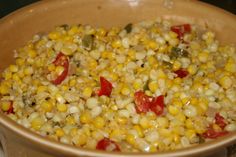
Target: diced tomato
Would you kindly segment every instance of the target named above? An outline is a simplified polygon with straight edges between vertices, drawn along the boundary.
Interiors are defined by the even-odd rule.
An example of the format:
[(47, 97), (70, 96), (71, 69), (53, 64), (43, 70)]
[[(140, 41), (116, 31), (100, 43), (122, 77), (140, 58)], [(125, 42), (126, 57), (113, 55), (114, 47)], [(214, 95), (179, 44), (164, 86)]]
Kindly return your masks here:
[(191, 32), (191, 28), (190, 24), (182, 24), (184, 25), (179, 25), (173, 26), (171, 27), (171, 31), (175, 32), (177, 34), (179, 39), (182, 39), (184, 35), (184, 34), (189, 33)]
[(145, 94), (143, 91), (137, 91), (134, 95), (134, 101), (136, 106), (135, 106), (137, 114), (138, 113), (145, 113), (149, 111), (150, 106), (152, 99), (153, 98), (146, 95)]
[(159, 96), (153, 99), (152, 103), (151, 101), (150, 110), (152, 111), (157, 115), (161, 115), (163, 113), (164, 109), (164, 96), (162, 95)]
[(145, 113), (151, 110), (152, 111), (157, 115), (161, 115), (163, 113), (164, 107), (164, 97), (163, 95), (156, 97), (152, 97), (148, 96), (142, 91), (137, 91), (134, 95), (134, 99), (136, 111), (138, 113)]
[(109, 97), (112, 91), (112, 84), (107, 80), (103, 77), (100, 77), (100, 82), (101, 88), (98, 92), (98, 96), (100, 96), (105, 95)]
[(207, 138), (214, 139), (225, 135), (229, 133), (226, 131), (224, 131), (216, 132), (211, 126), (206, 132), (201, 135), (205, 138)]
[(173, 72), (178, 75), (176, 76), (182, 78), (183, 78), (187, 76), (188, 76), (189, 72), (187, 70), (183, 69), (179, 69), (179, 70)]
[(224, 120), (224, 116), (223, 118), (219, 113), (216, 113), (215, 118), (215, 125), (216, 123), (219, 127), (220, 126), (223, 130), (227, 124), (225, 118)]
[(62, 84), (61, 83), (64, 79), (65, 81), (66, 76), (67, 77), (69, 69), (69, 61), (67, 57), (67, 56), (60, 52), (57, 56), (55, 60), (53, 62), (54, 65), (57, 66), (63, 66), (64, 68), (63, 72), (58, 76), (57, 77), (55, 80), (52, 80), (52, 83), (56, 85)]
[(10, 106), (8, 110), (5, 112), (8, 114), (14, 113), (13, 102), (14, 101), (10, 101)]
[(100, 150), (111, 151), (120, 151), (120, 150), (119, 146), (114, 142), (116, 141), (113, 141), (108, 138), (104, 138), (98, 142), (96, 146), (96, 149)]

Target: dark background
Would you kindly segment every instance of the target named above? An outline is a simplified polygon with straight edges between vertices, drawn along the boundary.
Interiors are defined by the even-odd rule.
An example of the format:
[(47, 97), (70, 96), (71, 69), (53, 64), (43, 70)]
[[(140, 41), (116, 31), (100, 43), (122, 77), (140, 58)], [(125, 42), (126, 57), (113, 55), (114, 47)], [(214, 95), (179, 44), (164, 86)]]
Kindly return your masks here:
[[(17, 9), (34, 2), (39, 1), (37, 0), (0, 0), (0, 18), (4, 16)], [(236, 14), (236, 0), (201, 0), (201, 1), (209, 3), (222, 8), (231, 12), (235, 14)]]

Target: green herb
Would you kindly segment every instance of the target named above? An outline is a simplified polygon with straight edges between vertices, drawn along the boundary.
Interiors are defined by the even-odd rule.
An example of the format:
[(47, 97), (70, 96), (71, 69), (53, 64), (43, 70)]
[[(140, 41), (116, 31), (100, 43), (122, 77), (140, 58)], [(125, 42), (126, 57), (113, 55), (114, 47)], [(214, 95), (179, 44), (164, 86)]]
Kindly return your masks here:
[(127, 24), (124, 28), (128, 34), (129, 33), (132, 31), (132, 23)]
[(92, 35), (85, 35), (82, 40), (82, 43), (83, 47), (84, 47), (89, 50), (91, 50), (93, 45), (94, 40), (94, 36)]
[(184, 57), (188, 57), (189, 54), (187, 50), (186, 52), (186, 50), (175, 47), (174, 46), (171, 50), (171, 52), (170, 57), (173, 58)]

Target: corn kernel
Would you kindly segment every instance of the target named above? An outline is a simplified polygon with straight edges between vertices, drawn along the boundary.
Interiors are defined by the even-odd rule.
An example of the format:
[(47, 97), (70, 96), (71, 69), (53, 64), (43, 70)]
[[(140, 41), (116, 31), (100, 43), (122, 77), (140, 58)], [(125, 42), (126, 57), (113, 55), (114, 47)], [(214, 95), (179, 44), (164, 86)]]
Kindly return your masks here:
[(134, 135), (130, 134), (129, 133), (126, 137), (126, 140), (129, 144), (134, 145), (136, 144), (136, 141)]
[(83, 96), (88, 98), (91, 97), (93, 91), (92, 90), (90, 87), (85, 87), (87, 88), (84, 88), (83, 92)]
[(0, 92), (3, 96), (4, 95), (9, 93), (9, 87), (8, 86), (4, 84), (0, 84)]
[(181, 62), (180, 62), (177, 60), (175, 60), (173, 64), (172, 70), (173, 69), (175, 71), (180, 69), (181, 67)]
[(148, 129), (150, 126), (149, 120), (145, 117), (142, 117), (140, 120), (139, 124), (140, 124), (143, 129)]
[(192, 129), (188, 129), (189, 130), (186, 130), (185, 135), (189, 140), (190, 138), (190, 140), (196, 136), (196, 132)]
[(31, 58), (35, 58), (37, 56), (37, 52), (35, 50), (31, 49), (30, 50), (29, 48), (28, 53)]
[(48, 38), (49, 36), (49, 39), (55, 40), (59, 38), (61, 36), (60, 33), (55, 31), (56, 32), (53, 32), (49, 33)]
[(48, 101), (44, 101), (43, 103), (42, 101), (41, 107), (43, 110), (43, 111), (47, 112), (51, 112), (53, 107), (53, 104), (52, 103)]
[(76, 35), (74, 34), (78, 33), (79, 29), (78, 30), (78, 26), (74, 25), (75, 26), (72, 26), (68, 32), (69, 35)]
[(137, 90), (142, 88), (142, 80), (138, 79), (136, 79), (133, 84), (134, 89)]
[(70, 131), (70, 135), (73, 137), (77, 135), (78, 133), (78, 129), (76, 128), (72, 128)]
[(157, 120), (158, 126), (162, 128), (167, 128), (169, 126), (169, 122), (167, 118), (163, 117), (158, 117)]
[(20, 66), (24, 65), (24, 61), (25, 63), (24, 59), (20, 58), (18, 58), (16, 59), (16, 63), (19, 67)]
[(0, 101), (1, 105), (1, 109), (5, 112), (9, 110), (11, 106), (11, 102), (7, 101), (2, 101), (1, 103)]
[(232, 79), (228, 76), (224, 76), (220, 78), (219, 82), (222, 87), (226, 89), (230, 88), (231, 87), (233, 83)]
[(179, 113), (179, 109), (175, 106), (171, 105), (169, 107), (168, 105), (168, 110), (170, 114), (175, 115), (177, 115)]
[(99, 129), (101, 129), (105, 126), (105, 122), (104, 118), (103, 118), (99, 116), (95, 118), (93, 122), (94, 126)]
[(19, 68), (18, 67), (17, 65), (10, 65), (9, 68), (10, 71), (13, 72), (17, 72)]
[(209, 55), (210, 54), (206, 51), (202, 51), (204, 52), (200, 52), (198, 55), (199, 62), (200, 61), (204, 63), (206, 63), (208, 59)]
[(158, 45), (155, 41), (152, 40), (148, 41), (147, 46), (147, 47), (153, 50), (156, 50), (158, 47)]
[(120, 48), (122, 46), (122, 42), (120, 40), (116, 40), (112, 42), (111, 45), (113, 48)]
[(197, 70), (197, 67), (194, 65), (189, 65), (189, 68), (188, 66), (187, 71), (190, 72), (188, 73), (192, 75), (196, 74)]
[(86, 144), (88, 139), (88, 136), (84, 134), (80, 134), (78, 140), (76, 141), (76, 145), (81, 146)]
[(229, 59), (225, 66), (225, 70), (229, 72), (234, 73), (236, 72), (236, 63), (233, 61), (235, 60)]
[(62, 66), (56, 66), (55, 72), (59, 75), (64, 71), (64, 67)]
[(40, 128), (41, 128), (43, 124), (43, 120), (39, 117), (34, 118), (31, 122), (31, 127), (36, 130), (40, 130)]
[(57, 110), (60, 112), (66, 112), (67, 110), (67, 105), (65, 104), (57, 104)]
[(57, 137), (61, 137), (64, 136), (65, 133), (64, 132), (61, 128), (57, 128), (55, 131), (55, 133)]
[(129, 95), (130, 94), (130, 90), (128, 86), (124, 86), (121, 90), (121, 93), (124, 95)]
[(135, 125), (133, 128), (137, 131), (138, 135), (138, 136), (142, 138), (144, 136), (142, 128), (138, 125)]
[(83, 123), (90, 123), (92, 119), (90, 118), (92, 118), (89, 112), (83, 112), (80, 116), (80, 122)]
[(152, 81), (148, 83), (149, 90), (154, 93), (155, 93), (158, 88), (158, 82), (156, 81)]
[(118, 117), (117, 119), (116, 117), (116, 121), (120, 124), (124, 124), (122, 125), (127, 124), (128, 121), (127, 118), (123, 117)]
[(75, 118), (72, 116), (68, 116), (67, 118), (66, 116), (66, 120), (67, 124), (74, 125), (76, 124)]

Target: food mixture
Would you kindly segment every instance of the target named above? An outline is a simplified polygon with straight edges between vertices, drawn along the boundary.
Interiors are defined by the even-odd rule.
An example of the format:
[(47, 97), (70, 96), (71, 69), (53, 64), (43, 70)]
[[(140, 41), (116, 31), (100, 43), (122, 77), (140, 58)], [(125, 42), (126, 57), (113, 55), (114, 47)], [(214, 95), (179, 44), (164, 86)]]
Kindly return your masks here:
[(15, 64), (10, 65), (2, 74), (2, 78), (0, 86), (0, 105), (2, 112), (21, 125), (49, 138), (79, 147), (109, 151), (136, 152), (154, 152), (179, 149), (203, 143), (213, 139), (219, 138), (231, 132), (236, 130), (236, 58), (235, 47), (222, 45), (217, 41), (213, 32), (191, 24), (174, 25), (169, 21), (159, 19), (154, 21), (145, 21), (135, 24), (129, 23), (125, 27), (97, 28), (87, 25), (65, 25), (59, 26), (47, 34), (37, 34), (26, 45), (15, 52)]

